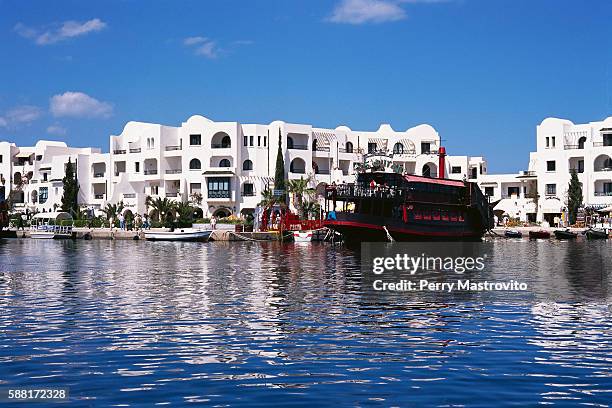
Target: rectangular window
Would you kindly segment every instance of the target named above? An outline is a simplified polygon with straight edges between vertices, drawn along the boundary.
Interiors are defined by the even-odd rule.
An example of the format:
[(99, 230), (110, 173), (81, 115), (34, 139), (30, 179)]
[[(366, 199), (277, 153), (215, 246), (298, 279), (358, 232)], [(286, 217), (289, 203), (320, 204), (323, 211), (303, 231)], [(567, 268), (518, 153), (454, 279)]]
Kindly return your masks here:
[(612, 134), (604, 134), (603, 137), (603, 145), (606, 146), (612, 146)]
[(249, 183), (245, 183), (243, 186), (243, 195), (246, 196), (253, 196), (254, 194), (253, 184)]
[(139, 164), (140, 164), (139, 162), (135, 162), (135, 172), (138, 173), (139, 173), (140, 169)]
[(548, 172), (552, 172), (556, 171), (556, 163), (553, 159), (553, 161), (547, 161), (547, 170)]
[(377, 149), (377, 144), (375, 143), (368, 143), (368, 153), (374, 153)]
[(4, 156), (0, 155), (0, 163), (4, 162), (3, 161), (3, 157)]
[(584, 160), (579, 160), (578, 163), (577, 169), (577, 173), (584, 173)]
[(431, 146), (429, 142), (422, 142), (421, 145), (421, 153), (424, 154), (429, 154), (431, 150)]
[(230, 179), (226, 177), (212, 177), (208, 179), (208, 198), (230, 198)]
[(261, 146), (261, 136), (258, 136), (258, 141), (257, 146)]
[(554, 149), (555, 145), (555, 137), (554, 136), (550, 139), (552, 139), (552, 146)]
[(556, 195), (556, 184), (546, 184), (546, 195)]
[(48, 187), (40, 187), (39, 190), (38, 200), (40, 204), (44, 204), (47, 201), (48, 197)]
[(607, 182), (603, 184), (604, 190), (605, 195), (611, 195), (612, 193), (612, 183), (608, 182)]
[(485, 195), (488, 196), (493, 196), (494, 194), (494, 187), (485, 187)]
[(190, 186), (190, 192), (191, 194), (196, 193), (201, 193), (201, 183), (191, 183)]
[(514, 196), (512, 195), (518, 196), (519, 194), (519, 187), (509, 187), (507, 188), (508, 196)]
[(267, 144), (267, 136), (264, 136), (263, 141), (263, 146), (265, 147)]
[(249, 138), (249, 142), (250, 146), (254, 146), (254, 136), (250, 136)]
[(201, 145), (201, 135), (199, 134), (194, 134), (190, 135), (190, 145), (194, 146), (199, 145)]
[(46, 173), (43, 173), (43, 180), (45, 183), (48, 179), (48, 173), (44, 172)]
[(152, 185), (151, 188), (151, 195), (158, 195), (159, 186), (157, 185)]
[(244, 136), (243, 139), (243, 144), (245, 147), (248, 146), (248, 136)]
[(452, 167), (451, 168), (451, 173), (454, 174), (461, 174), (461, 167), (459, 166), (454, 166)]
[(550, 144), (549, 137), (546, 137), (546, 148), (549, 148), (550, 146)]

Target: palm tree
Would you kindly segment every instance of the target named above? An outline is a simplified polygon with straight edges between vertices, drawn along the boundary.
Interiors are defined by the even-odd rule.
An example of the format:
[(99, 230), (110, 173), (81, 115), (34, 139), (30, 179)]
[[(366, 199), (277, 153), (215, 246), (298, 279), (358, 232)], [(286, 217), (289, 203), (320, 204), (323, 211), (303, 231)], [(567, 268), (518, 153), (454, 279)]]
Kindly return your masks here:
[(106, 217), (110, 224), (111, 229), (112, 228), (115, 218), (122, 212), (124, 208), (124, 204), (122, 200), (120, 202), (116, 204), (112, 204), (108, 203), (105, 208), (104, 207), (101, 211), (106, 215)]
[(317, 220), (320, 213), (320, 209), (321, 207), (319, 203), (315, 201), (309, 201), (311, 200), (307, 201), (304, 201), (302, 205), (301, 210), (304, 214), (306, 218), (314, 217)]
[(278, 196), (274, 196), (273, 191), (269, 189), (264, 189), (261, 194), (262, 199), (260, 203), (258, 205), (263, 207), (266, 209), (271, 207), (278, 202), (279, 202), (279, 198)]
[(174, 219), (174, 212), (176, 208), (176, 202), (172, 201), (167, 198), (158, 198), (147, 200), (149, 202), (148, 207), (152, 207), (151, 216), (153, 218), (157, 221), (172, 220)]
[(295, 201), (295, 207), (301, 212), (300, 217), (304, 218), (303, 208), (303, 201), (304, 195), (312, 195), (316, 190), (308, 186), (311, 180), (311, 176), (309, 176), (305, 179), (300, 176), (300, 179), (290, 180), (287, 183), (288, 192), (292, 193)]
[(178, 220), (180, 224), (190, 224), (193, 220), (193, 215), (195, 208), (188, 202), (179, 202), (174, 206), (178, 216)]

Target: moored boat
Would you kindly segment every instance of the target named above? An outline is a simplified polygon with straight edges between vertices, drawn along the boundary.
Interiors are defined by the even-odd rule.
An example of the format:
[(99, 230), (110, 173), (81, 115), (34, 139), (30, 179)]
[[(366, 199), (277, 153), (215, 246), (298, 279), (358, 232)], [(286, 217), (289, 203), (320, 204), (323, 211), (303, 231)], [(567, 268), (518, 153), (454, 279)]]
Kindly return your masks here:
[(520, 231), (516, 230), (507, 230), (504, 232), (504, 236), (507, 238), (522, 238), (522, 234)]
[(293, 236), (294, 242), (311, 242), (312, 240), (313, 235), (313, 231), (309, 230), (310, 231), (293, 231)]
[[(359, 173), (357, 182), (329, 186), (326, 190), (326, 208), (333, 204), (323, 225), (341, 234), (347, 244), (357, 244), (362, 242), (409, 241), (476, 241), (481, 239), (484, 234), (492, 225), (492, 213), (487, 199), (482, 193), (477, 184), (458, 180), (439, 178), (385, 172)], [(342, 201), (342, 210), (337, 209), (336, 201)]]
[(189, 228), (175, 228), (177, 229), (159, 230), (148, 230), (144, 232), (145, 239), (152, 241), (208, 241), (213, 231), (209, 230)]
[[(65, 212), (46, 212), (33, 215), (29, 233), (31, 238), (36, 239), (68, 239), (73, 238), (72, 223), (72, 216)], [(66, 223), (70, 223), (70, 225), (62, 225)]]
[(550, 232), (543, 230), (539, 230), (535, 231), (530, 231), (529, 234), (529, 238), (532, 239), (546, 239), (550, 238), (551, 235)]
[(566, 230), (555, 230), (554, 233), (556, 238), (560, 240), (569, 239), (574, 239), (577, 237), (577, 233), (572, 232), (568, 229), (564, 229)]
[(608, 234), (607, 230), (591, 228), (587, 230), (585, 234), (588, 239), (606, 239), (608, 238)]

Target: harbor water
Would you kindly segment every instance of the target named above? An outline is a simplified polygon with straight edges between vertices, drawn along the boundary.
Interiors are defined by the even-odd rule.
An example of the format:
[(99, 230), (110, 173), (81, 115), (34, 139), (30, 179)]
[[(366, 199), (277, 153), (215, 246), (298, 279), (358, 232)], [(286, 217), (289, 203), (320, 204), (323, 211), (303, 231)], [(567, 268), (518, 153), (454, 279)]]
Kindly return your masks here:
[(274, 242), (155, 243), (143, 241), (69, 241), (6, 239), (0, 241), (0, 387), (69, 387), (70, 399), (57, 405), (92, 406), (179, 406), (198, 403), (214, 406), (399, 406), (609, 406), (612, 399), (612, 242), (500, 240), (490, 241), (493, 257), (480, 278), (515, 280), (528, 283), (529, 291), (449, 297), (396, 293), (377, 302), (364, 301), (360, 253), (327, 243), (281, 244)]

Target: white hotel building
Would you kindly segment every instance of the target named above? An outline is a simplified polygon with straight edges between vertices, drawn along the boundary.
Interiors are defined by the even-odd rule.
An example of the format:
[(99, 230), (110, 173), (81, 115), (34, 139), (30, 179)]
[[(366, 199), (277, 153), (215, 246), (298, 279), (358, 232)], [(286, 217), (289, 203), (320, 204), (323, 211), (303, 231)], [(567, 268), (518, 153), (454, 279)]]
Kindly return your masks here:
[[(193, 193), (200, 192), (204, 198), (201, 207), (204, 216), (238, 214), (252, 211), (261, 200), (261, 192), (273, 185), (279, 137), (279, 132), (287, 179), (312, 176), (312, 185), (320, 194), (325, 184), (355, 180), (355, 164), (382, 160), (411, 174), (437, 176), (440, 135), (430, 125), (420, 125), (399, 133), (384, 123), (374, 132), (352, 130), (345, 126), (329, 129), (277, 121), (264, 125), (233, 122), (215, 122), (197, 114), (177, 127), (138, 122), (128, 122), (120, 134), (110, 137), (109, 154), (93, 148), (71, 148), (60, 142), (39, 141), (34, 147), (21, 147), (5, 142), (0, 143), (0, 197), (13, 189), (16, 210), (49, 211), (61, 205), (62, 188), (61, 181), (69, 157), (78, 163), (77, 174), (80, 186), (79, 202), (83, 207), (100, 209), (107, 203), (123, 202), (132, 213), (144, 213), (146, 196), (163, 197), (179, 201), (188, 201)], [(446, 156), (445, 175), (450, 178), (476, 180), (486, 174), (486, 162), (482, 157)]]
[[(547, 117), (537, 128), (536, 152), (530, 153), (528, 170), (515, 174), (489, 174), (479, 178), (478, 182), (484, 193), (492, 196), (491, 201), (499, 201), (495, 209), (503, 210), (511, 217), (515, 217), (525, 221), (546, 221), (551, 224), (555, 217), (559, 217), (567, 210), (567, 194), (570, 178), (570, 169), (575, 169), (582, 186), (585, 207), (602, 208), (612, 205), (612, 116), (604, 120), (585, 124), (575, 124), (568, 120)], [(538, 195), (537, 206), (532, 197)]]

